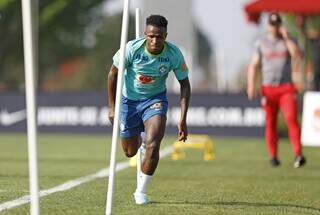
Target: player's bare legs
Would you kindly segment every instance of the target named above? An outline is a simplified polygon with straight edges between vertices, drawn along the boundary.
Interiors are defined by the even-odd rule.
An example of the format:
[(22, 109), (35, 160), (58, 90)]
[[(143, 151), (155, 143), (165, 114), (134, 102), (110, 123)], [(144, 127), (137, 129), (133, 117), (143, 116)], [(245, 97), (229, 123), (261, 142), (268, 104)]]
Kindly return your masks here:
[(126, 156), (128, 157), (132, 157), (135, 156), (141, 144), (141, 139), (140, 135), (137, 135), (132, 137), (126, 138), (122, 138), (121, 140), (123, 151), (124, 151)]
[(152, 176), (156, 169), (159, 159), (159, 153), (161, 141), (164, 135), (166, 121), (166, 117), (163, 115), (155, 115), (150, 118), (144, 122), (144, 124), (146, 131), (146, 151), (141, 167), (141, 172), (138, 181), (137, 187), (134, 196), (136, 204), (145, 204), (149, 203), (149, 199), (147, 195), (147, 190), (152, 178)]
[(143, 173), (149, 175), (153, 175), (157, 166), (159, 159), (159, 153), (161, 141), (164, 135), (166, 122), (166, 117), (162, 115), (156, 115), (146, 120), (145, 125), (147, 137), (146, 135), (146, 151), (144, 159), (142, 165), (141, 169)]

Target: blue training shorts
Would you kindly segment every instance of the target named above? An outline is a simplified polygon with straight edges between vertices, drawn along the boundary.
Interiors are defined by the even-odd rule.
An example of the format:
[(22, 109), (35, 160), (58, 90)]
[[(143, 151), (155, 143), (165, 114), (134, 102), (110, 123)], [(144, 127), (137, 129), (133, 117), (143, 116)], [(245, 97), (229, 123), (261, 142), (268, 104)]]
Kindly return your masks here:
[(144, 122), (150, 118), (155, 115), (162, 115), (166, 116), (167, 111), (168, 107), (168, 101), (166, 95), (166, 91), (155, 95), (145, 100), (141, 100), (137, 101), (128, 99), (123, 96), (122, 99), (122, 105), (120, 115), (120, 136), (124, 138), (128, 138), (133, 136), (138, 135), (145, 130), (144, 127)]

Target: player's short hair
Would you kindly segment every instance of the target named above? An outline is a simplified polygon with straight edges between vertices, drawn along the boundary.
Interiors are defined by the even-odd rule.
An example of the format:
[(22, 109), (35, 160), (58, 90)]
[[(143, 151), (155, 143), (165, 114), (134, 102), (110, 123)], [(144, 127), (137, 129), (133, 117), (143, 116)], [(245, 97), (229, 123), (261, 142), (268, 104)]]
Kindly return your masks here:
[(150, 25), (158, 27), (162, 27), (167, 28), (168, 23), (167, 19), (163, 16), (159, 15), (150, 15), (146, 20), (146, 25)]

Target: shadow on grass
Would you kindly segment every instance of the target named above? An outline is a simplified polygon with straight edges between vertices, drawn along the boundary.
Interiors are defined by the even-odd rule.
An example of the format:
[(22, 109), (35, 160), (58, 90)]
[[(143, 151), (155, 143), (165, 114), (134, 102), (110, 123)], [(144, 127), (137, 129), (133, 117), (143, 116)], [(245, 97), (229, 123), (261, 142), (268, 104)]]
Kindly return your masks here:
[(268, 203), (250, 202), (204, 202), (187, 202), (189, 201), (183, 202), (169, 202), (163, 201), (161, 202), (153, 201), (150, 203), (155, 204), (169, 204), (175, 205), (173, 204), (189, 205), (218, 206), (238, 206), (255, 207), (259, 208), (260, 207), (270, 207), (289, 208), (293, 208), (307, 210), (311, 210), (315, 212), (319, 212), (320, 215), (320, 208), (311, 207), (307, 206), (298, 205), (290, 204)]

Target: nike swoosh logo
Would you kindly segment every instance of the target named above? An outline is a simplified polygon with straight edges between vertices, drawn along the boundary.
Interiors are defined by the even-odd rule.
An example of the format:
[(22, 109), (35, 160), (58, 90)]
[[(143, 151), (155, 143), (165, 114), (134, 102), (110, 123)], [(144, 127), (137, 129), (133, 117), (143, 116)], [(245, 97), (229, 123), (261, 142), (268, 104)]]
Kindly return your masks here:
[(0, 113), (0, 124), (4, 125), (5, 126), (9, 126), (17, 123), (26, 119), (26, 110), (22, 110), (10, 113), (6, 110), (2, 110)]

